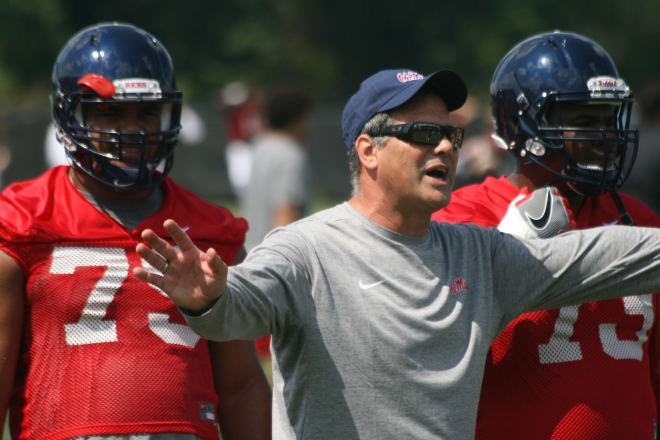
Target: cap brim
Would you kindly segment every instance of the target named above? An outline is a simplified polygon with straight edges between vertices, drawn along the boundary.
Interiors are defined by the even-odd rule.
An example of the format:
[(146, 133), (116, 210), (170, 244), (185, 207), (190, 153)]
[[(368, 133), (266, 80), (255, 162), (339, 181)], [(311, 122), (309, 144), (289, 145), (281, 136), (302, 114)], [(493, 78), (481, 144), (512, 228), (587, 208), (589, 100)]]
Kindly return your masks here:
[(454, 111), (463, 106), (467, 99), (468, 95), (467, 86), (461, 77), (455, 72), (451, 70), (440, 70), (429, 75), (428, 83), (430, 88), (431, 86), (445, 102), (448, 108), (448, 111)]
[(460, 76), (455, 72), (451, 70), (439, 70), (424, 77), (423, 81), (417, 81), (411, 82), (411, 86), (381, 107), (378, 111), (381, 112), (391, 110), (402, 105), (408, 101), (422, 88), (426, 86), (432, 89), (444, 101), (447, 106), (448, 111), (453, 111), (458, 109), (466, 102), (468, 93), (466, 85)]

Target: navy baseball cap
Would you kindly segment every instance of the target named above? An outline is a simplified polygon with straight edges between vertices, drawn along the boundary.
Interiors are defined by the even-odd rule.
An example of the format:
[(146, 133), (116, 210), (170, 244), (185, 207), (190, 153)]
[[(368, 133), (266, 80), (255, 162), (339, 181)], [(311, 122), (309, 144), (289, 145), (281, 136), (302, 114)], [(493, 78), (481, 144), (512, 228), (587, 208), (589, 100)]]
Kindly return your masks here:
[(448, 111), (453, 111), (461, 107), (467, 99), (467, 88), (461, 77), (456, 73), (450, 70), (440, 70), (425, 76), (409, 69), (387, 69), (376, 73), (363, 81), (359, 89), (348, 101), (343, 111), (342, 124), (343, 139), (349, 150), (353, 148), (355, 140), (359, 135), (367, 121), (377, 113), (388, 111), (400, 106), (408, 101), (427, 83), (447, 105)]

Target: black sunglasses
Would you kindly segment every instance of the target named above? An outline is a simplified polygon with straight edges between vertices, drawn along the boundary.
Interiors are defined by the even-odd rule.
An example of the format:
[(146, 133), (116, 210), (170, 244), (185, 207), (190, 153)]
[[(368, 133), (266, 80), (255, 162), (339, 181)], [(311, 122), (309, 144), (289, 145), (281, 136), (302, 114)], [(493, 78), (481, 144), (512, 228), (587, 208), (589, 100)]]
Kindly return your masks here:
[(452, 144), (455, 150), (460, 148), (463, 141), (464, 131), (462, 127), (440, 125), (426, 122), (411, 122), (405, 124), (388, 126), (384, 127), (379, 133), (376, 133), (372, 136), (393, 136), (405, 141), (430, 145), (437, 145), (446, 137)]

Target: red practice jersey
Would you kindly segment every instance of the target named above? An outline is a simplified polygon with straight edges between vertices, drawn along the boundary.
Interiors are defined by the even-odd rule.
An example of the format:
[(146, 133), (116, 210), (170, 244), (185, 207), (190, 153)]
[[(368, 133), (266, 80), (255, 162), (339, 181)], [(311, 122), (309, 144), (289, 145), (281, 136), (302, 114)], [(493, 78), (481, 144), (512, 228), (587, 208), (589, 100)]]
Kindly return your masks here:
[[(656, 397), (660, 381), (658, 335), (658, 327), (655, 323), (658, 301), (657, 294), (622, 298), (523, 314), (508, 325), (493, 343), (487, 360), (477, 419), (477, 439), (619, 440), (626, 439), (652, 440), (657, 417)], [(455, 191), (448, 206), (432, 215), (435, 221), (471, 223), (486, 227), (496, 227), (506, 212), (509, 204), (520, 191), (504, 177), (497, 179), (490, 177), (480, 184), (464, 187)], [(578, 229), (619, 223), (619, 213), (609, 194), (592, 197), (574, 214)], [(660, 218), (638, 200), (622, 194), (621, 199), (637, 225), (659, 227)]]
[(165, 196), (162, 208), (133, 230), (128, 230), (90, 204), (73, 186), (67, 176), (67, 167), (57, 167), (32, 180), (11, 185), (0, 194), (0, 249), (12, 256), (23, 270), (26, 282), (26, 302), (22, 349), (10, 405), (10, 425), (13, 438), (54, 440), (89, 435), (169, 432), (190, 433), (208, 439), (219, 439), (215, 410), (218, 404), (207, 343), (190, 329), (174, 304), (164, 293), (133, 276), (132, 269), (139, 265), (154, 271), (135, 251), (142, 230), (149, 227), (162, 236), (168, 236), (161, 224), (168, 218), (176, 220), (202, 250), (213, 246), (229, 265), (243, 244), (247, 223), (234, 217), (227, 210), (208, 203), (167, 179), (162, 186)]

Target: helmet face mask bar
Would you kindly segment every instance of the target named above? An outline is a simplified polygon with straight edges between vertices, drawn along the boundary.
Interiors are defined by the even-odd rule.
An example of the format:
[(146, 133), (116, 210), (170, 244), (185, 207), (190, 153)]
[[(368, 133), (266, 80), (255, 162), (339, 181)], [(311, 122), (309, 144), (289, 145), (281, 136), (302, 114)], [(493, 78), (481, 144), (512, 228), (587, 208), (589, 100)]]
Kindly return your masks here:
[[(52, 116), (57, 128), (58, 135), (73, 166), (99, 182), (119, 191), (147, 189), (159, 185), (172, 168), (174, 151), (180, 129), (182, 94), (176, 87), (172, 62), (164, 46), (149, 34), (131, 25), (101, 24), (83, 30), (70, 40), (60, 54), (53, 70)], [(159, 111), (160, 126), (155, 129), (98, 127), (93, 122), (93, 113), (98, 114), (112, 107), (125, 106), (152, 106)]]
[[(546, 97), (536, 120), (536, 136), (525, 141), (524, 150), (520, 152), (521, 156), (531, 161), (540, 163), (551, 154), (562, 153), (562, 172), (544, 167), (557, 176), (567, 180), (576, 191), (589, 195), (595, 195), (603, 192), (616, 191), (625, 181), (631, 172), (636, 156), (638, 145), (638, 131), (629, 129), (632, 103), (632, 98), (622, 96), (614, 101), (611, 97), (599, 98), (582, 96), (578, 98), (572, 94), (563, 95), (549, 92)], [(577, 126), (563, 122), (562, 107), (568, 106), (607, 106), (612, 108), (613, 121), (607, 127)], [(601, 159), (586, 158), (567, 148), (567, 143), (582, 144), (583, 148), (600, 154)]]
[[(495, 72), (491, 85), (491, 97), (497, 137), (507, 148), (522, 158), (524, 163), (534, 162), (559, 178), (566, 180), (578, 192), (589, 195), (615, 191), (622, 185), (630, 173), (636, 156), (638, 141), (638, 132), (629, 128), (633, 97), (624, 81), (618, 77), (614, 63), (603, 49), (591, 40), (576, 34), (564, 33), (551, 33), (532, 37), (518, 44), (503, 58)], [(567, 106), (582, 106), (586, 109), (593, 105), (612, 106), (612, 119), (605, 127), (563, 123), (563, 108)], [(578, 144), (598, 152), (602, 160), (593, 160), (595, 152), (588, 161), (572, 155), (567, 146)], [(562, 158), (561, 170), (554, 169), (543, 162), (550, 156), (559, 153)]]

